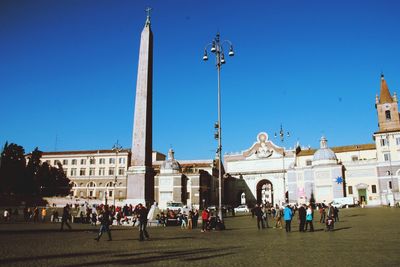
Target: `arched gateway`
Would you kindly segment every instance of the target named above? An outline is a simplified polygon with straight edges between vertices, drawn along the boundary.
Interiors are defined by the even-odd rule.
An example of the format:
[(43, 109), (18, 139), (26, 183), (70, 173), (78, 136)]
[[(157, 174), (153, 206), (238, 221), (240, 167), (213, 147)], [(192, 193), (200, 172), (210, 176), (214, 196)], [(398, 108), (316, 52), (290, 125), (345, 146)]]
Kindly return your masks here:
[(256, 186), (257, 192), (257, 203), (261, 203), (264, 204), (269, 203), (273, 205), (273, 187), (272, 183), (268, 180), (267, 179), (263, 179), (257, 183), (257, 188)]

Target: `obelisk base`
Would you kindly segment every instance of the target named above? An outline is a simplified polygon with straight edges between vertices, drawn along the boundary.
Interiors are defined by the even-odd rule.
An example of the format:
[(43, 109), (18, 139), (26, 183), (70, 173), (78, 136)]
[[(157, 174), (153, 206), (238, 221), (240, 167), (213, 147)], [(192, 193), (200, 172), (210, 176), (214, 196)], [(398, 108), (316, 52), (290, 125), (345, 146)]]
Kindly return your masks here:
[(127, 172), (127, 197), (124, 204), (128, 204), (136, 205), (140, 203), (144, 205), (149, 206), (154, 202), (154, 172), (153, 168), (149, 168), (145, 166), (130, 166)]

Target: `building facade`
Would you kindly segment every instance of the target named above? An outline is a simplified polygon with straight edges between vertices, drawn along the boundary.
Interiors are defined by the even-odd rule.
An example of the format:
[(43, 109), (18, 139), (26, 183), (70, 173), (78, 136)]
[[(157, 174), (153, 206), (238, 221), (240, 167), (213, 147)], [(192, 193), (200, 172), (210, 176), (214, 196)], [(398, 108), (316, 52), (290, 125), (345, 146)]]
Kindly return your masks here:
[(268, 202), (273, 204), (292, 203), (308, 203), (313, 195), (316, 202), (330, 203), (334, 198), (347, 197), (353, 197), (355, 201), (362, 202), (368, 205), (393, 205), (400, 201), (399, 186), (400, 164), (400, 116), (398, 110), (398, 101), (396, 93), (391, 94), (382, 74), (380, 95), (375, 98), (379, 130), (372, 135), (374, 143), (366, 144), (358, 144), (328, 148), (328, 141), (325, 137), (321, 137), (319, 149), (302, 148), (299, 146), (295, 149), (286, 150), (273, 144), (266, 133), (259, 133), (257, 142), (249, 149), (243, 152), (225, 155), (226, 178), (225, 187), (225, 198), (234, 203), (246, 203), (250, 204)]

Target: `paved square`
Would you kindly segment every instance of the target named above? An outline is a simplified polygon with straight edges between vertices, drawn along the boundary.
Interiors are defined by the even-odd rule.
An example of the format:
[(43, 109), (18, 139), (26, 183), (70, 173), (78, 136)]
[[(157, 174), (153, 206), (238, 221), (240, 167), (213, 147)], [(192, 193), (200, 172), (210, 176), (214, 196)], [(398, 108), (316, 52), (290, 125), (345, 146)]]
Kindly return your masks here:
[(0, 253), (2, 266), (124, 266), (128, 265), (155, 266), (304, 266), (400, 266), (400, 229), (399, 225), (400, 209), (390, 208), (340, 209), (340, 222), (336, 224), (334, 232), (325, 232), (323, 225), (318, 223), (319, 215), (316, 210), (314, 223), (316, 232), (298, 233), (297, 217), (293, 220), (291, 233), (287, 234), (285, 230), (271, 228), (259, 231), (256, 226), (256, 220), (247, 215), (226, 218), (227, 230), (201, 233), (200, 229), (194, 230), (182, 230), (177, 227), (153, 227), (149, 229), (151, 241), (138, 242), (139, 231), (130, 227), (112, 227), (113, 241), (109, 242), (105, 236), (98, 242), (94, 241), (98, 228), (80, 224), (72, 224), (73, 231), (58, 232), (60, 225), (50, 223), (38, 224), (28, 223), (0, 224)]

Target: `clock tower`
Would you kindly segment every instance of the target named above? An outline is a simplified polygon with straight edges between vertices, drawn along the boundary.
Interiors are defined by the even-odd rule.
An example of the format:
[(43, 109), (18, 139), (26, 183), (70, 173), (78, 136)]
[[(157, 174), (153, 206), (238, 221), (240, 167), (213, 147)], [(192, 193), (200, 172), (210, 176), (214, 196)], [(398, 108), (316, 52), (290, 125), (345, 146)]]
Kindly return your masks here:
[(376, 95), (376, 102), (375, 106), (377, 110), (378, 114), (378, 120), (379, 132), (388, 132), (400, 130), (400, 119), (398, 109), (398, 101), (396, 93), (393, 94), (393, 96), (391, 95), (388, 87), (384, 78), (383, 73), (381, 76), (381, 83), (380, 96)]

